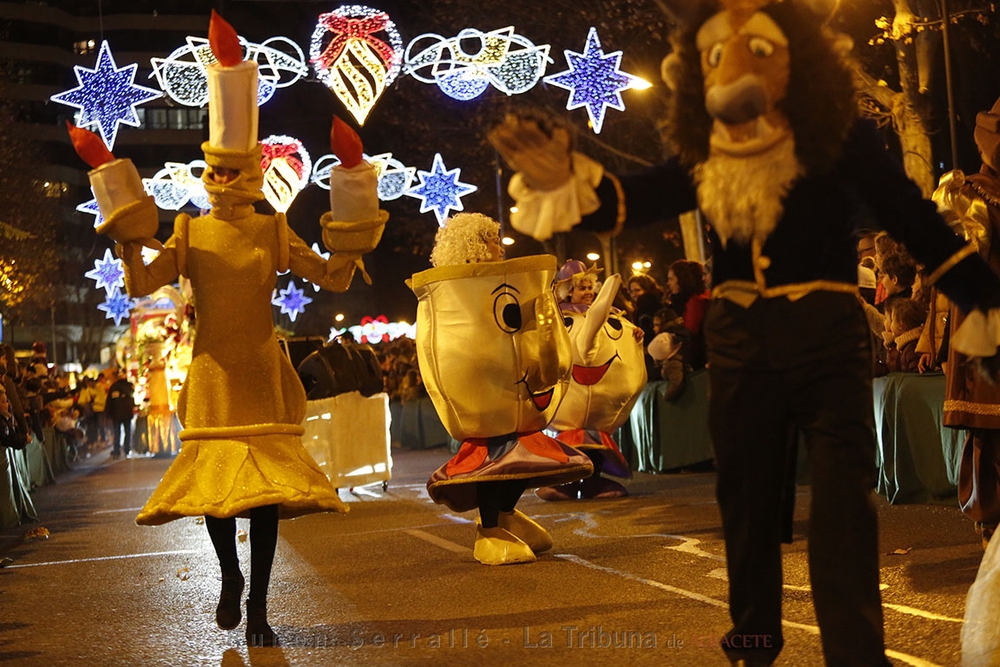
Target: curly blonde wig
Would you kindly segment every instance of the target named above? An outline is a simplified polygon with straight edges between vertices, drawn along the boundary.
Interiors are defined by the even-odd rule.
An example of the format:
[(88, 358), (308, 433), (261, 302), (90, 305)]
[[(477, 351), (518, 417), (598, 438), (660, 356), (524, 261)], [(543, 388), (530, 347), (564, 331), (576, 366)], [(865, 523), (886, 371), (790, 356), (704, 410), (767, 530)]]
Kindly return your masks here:
[(443, 227), (438, 230), (435, 239), (435, 244), (430, 257), (431, 264), (435, 267), (490, 261), (490, 242), (499, 243), (500, 224), (484, 214), (476, 213), (459, 213), (449, 219)]

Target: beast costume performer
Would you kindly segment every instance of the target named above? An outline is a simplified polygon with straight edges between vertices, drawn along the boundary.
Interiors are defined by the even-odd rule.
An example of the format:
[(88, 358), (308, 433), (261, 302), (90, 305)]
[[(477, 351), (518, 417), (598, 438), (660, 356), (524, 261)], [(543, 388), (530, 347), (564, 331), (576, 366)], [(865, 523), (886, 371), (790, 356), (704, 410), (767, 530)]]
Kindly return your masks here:
[[(928, 269), (930, 280), (965, 311), (996, 305), (1000, 284), (988, 267), (946, 224), (886, 151), (873, 125), (857, 121), (850, 71), (820, 17), (802, 2), (787, 0), (726, 0), (706, 3), (676, 2), (679, 28), (662, 72), (674, 92), (671, 126), (678, 155), (660, 167), (633, 178), (617, 178), (586, 157), (570, 152), (567, 131), (543, 132), (536, 123), (510, 117), (489, 136), (517, 172), (509, 185), (519, 211), (512, 219), (515, 228), (539, 238), (570, 229), (609, 230), (661, 220), (698, 207), (711, 225), (714, 288), (704, 325), (710, 376), (710, 428), (718, 467), (717, 490), (726, 545), (732, 627), (722, 645), (733, 664), (771, 665), (782, 648), (782, 486), (792, 428), (806, 440), (812, 478), (808, 549), (812, 590), (827, 665), (885, 666), (876, 514), (870, 499), (876, 474), (869, 333), (858, 292), (854, 232), (863, 206)], [(999, 327), (980, 349), (996, 352)], [(748, 647), (747, 636), (768, 638)]]
[[(241, 620), (241, 596), (244, 584), (235, 547), (235, 517), (250, 517), (251, 568), (246, 633), (248, 644), (270, 646), (278, 641), (266, 618), (266, 596), (277, 538), (278, 520), (313, 512), (347, 512), (335, 489), (301, 444), (306, 406), (305, 390), (275, 336), (271, 300), (278, 272), (289, 271), (331, 291), (346, 291), (360, 262), (360, 253), (342, 253), (325, 260), (313, 251), (289, 228), (284, 214), (265, 215), (254, 212), (253, 202), (262, 199), (261, 147), (258, 143), (257, 64), (243, 59), (235, 31), (214, 13), (208, 35), (219, 62), (208, 67), (210, 136), (202, 146), (208, 166), (202, 177), (212, 205), (211, 212), (194, 220), (184, 213), (176, 217), (174, 232), (157, 257), (146, 266), (140, 255), (142, 232), (131, 233), (149, 218), (148, 198), (136, 192), (134, 204), (102, 203), (102, 195), (129, 192), (122, 184), (134, 176), (119, 177), (117, 163), (126, 162), (124, 172), (136, 171), (130, 162), (119, 160), (91, 171), (90, 178), (111, 228), (104, 231), (118, 243), (117, 249), (124, 263), (126, 287), (131, 296), (146, 295), (183, 275), (191, 281), (198, 321), (189, 371), (178, 401), (182, 449), (135, 520), (140, 525), (157, 525), (183, 517), (203, 515), (222, 569), (222, 588), (215, 618), (222, 629), (234, 628)], [(374, 170), (370, 175), (366, 192), (345, 192), (331, 180), (331, 197), (356, 198), (355, 211), (368, 211), (360, 225), (387, 220), (379, 211)], [(325, 220), (324, 240), (329, 246), (331, 220)], [(155, 230), (155, 207), (151, 213)]]

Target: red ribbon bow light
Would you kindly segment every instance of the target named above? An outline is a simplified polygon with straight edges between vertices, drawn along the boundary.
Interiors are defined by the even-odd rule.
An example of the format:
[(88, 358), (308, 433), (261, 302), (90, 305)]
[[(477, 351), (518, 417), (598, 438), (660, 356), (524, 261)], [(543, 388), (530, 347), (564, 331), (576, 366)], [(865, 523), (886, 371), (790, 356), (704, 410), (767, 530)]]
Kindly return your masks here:
[(327, 68), (340, 57), (350, 40), (354, 39), (359, 40), (369, 45), (387, 65), (393, 61), (395, 53), (391, 46), (372, 35), (385, 29), (390, 20), (386, 13), (378, 13), (369, 17), (359, 18), (346, 17), (335, 13), (320, 14), (319, 23), (335, 35), (321, 54), (311, 60)]
[(262, 171), (266, 172), (272, 161), (278, 158), (285, 158), (287, 163), (294, 169), (297, 175), (301, 178), (303, 177), (304, 166), (302, 162), (299, 158), (294, 157), (301, 149), (301, 144), (297, 142), (285, 144), (262, 144), (262, 156), (261, 165)]

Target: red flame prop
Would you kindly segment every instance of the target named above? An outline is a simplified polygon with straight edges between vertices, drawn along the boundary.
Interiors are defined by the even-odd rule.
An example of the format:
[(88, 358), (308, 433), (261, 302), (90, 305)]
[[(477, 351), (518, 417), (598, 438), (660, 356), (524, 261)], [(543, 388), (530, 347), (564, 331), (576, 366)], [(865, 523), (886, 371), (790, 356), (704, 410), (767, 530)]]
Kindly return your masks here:
[(66, 121), (67, 128), (74, 148), (78, 155), (88, 164), (95, 169), (106, 163), (115, 159), (99, 136), (93, 132), (73, 125), (70, 121)]
[(243, 59), (243, 51), (235, 29), (212, 9), (209, 30), (209, 42), (213, 54), (223, 67), (232, 67), (238, 65)]
[(351, 127), (335, 115), (333, 119), (333, 123), (330, 134), (330, 143), (333, 153), (338, 157), (345, 168), (352, 168), (360, 164), (363, 158), (363, 147), (361, 139)]

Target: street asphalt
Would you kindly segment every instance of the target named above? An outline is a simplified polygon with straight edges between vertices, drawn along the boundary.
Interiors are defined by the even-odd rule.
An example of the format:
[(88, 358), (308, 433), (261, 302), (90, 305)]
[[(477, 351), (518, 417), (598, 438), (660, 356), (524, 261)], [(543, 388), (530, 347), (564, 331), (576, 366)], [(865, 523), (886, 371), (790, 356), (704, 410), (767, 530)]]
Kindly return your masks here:
[[(246, 647), (242, 627), (225, 632), (214, 625), (214, 610), (221, 579), (203, 521), (193, 517), (158, 527), (137, 527), (132, 520), (171, 461), (142, 458), (111, 461), (107, 451), (95, 454), (54, 484), (33, 492), (40, 522), (0, 533), (0, 614), (0, 663), (15, 665), (243, 666), (382, 665), (671, 665), (699, 667), (728, 664), (717, 643), (729, 626), (724, 552), (711, 472), (635, 476), (627, 485), (632, 496), (618, 500), (547, 503), (527, 493), (518, 507), (552, 531), (556, 547), (529, 565), (483, 567), (473, 559), (474, 513), (457, 515), (429, 500), (424, 485), (428, 475), (450, 455), (442, 448), (422, 451), (393, 449), (394, 471), (386, 492), (378, 485), (340, 491), (352, 510), (346, 515), (312, 515), (282, 523), (269, 600), (269, 617), (284, 644), (279, 648)], [(983, 554), (978, 538), (954, 504), (893, 506), (876, 496), (881, 532), (881, 569), (887, 645), (893, 665), (958, 665), (966, 594)], [(822, 665), (820, 643), (809, 587), (805, 537), (810, 488), (798, 487), (794, 543), (784, 548), (785, 598), (785, 645), (778, 666)], [(249, 543), (238, 544), (244, 573), (249, 571)], [(46, 527), (49, 538), (25, 538), (28, 530)]]

